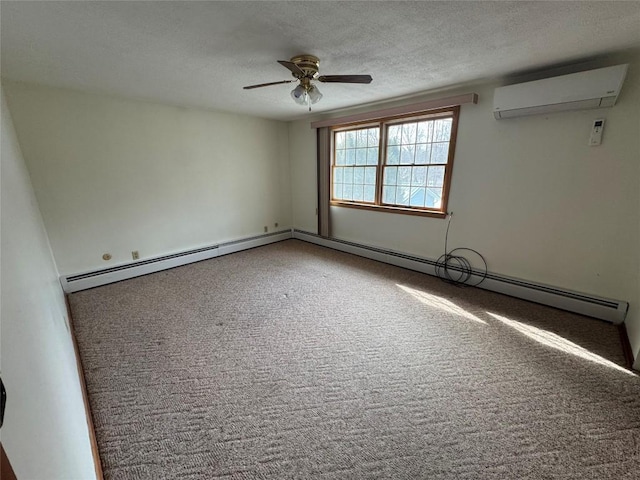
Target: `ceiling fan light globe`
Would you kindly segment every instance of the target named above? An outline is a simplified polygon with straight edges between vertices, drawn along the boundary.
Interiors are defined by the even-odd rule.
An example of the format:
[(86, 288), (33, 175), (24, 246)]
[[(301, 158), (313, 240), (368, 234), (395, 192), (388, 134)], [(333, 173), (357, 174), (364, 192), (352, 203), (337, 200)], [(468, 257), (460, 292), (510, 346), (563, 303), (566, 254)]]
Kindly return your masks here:
[(312, 85), (308, 93), (311, 103), (314, 104), (318, 102), (322, 99), (323, 95), (315, 85)]
[(296, 103), (302, 104), (306, 103), (306, 92), (305, 88), (301, 85), (297, 85), (291, 92), (292, 97)]
[(294, 101), (299, 105), (307, 105), (308, 100), (308, 96), (305, 91), (305, 93), (302, 96), (298, 97), (294, 97)]

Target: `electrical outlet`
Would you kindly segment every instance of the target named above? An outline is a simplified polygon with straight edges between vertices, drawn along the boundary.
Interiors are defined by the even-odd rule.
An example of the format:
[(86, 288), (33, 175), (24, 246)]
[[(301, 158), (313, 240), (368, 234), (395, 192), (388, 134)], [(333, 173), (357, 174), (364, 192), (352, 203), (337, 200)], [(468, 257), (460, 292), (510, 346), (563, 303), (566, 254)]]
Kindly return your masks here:
[(132, 254), (132, 259), (134, 260), (138, 260), (139, 258), (139, 252), (137, 251), (133, 251), (131, 252)]
[(266, 226), (264, 226), (264, 232), (267, 233), (268, 231), (268, 227)]

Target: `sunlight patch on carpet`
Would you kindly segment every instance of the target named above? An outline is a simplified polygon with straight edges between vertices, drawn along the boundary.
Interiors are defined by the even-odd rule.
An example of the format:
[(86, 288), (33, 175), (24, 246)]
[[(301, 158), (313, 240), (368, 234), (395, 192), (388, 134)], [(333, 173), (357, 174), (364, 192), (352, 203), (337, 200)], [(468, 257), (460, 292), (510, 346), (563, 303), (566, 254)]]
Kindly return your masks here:
[(397, 287), (406, 292), (421, 302), (427, 305), (452, 314), (464, 317), (465, 318), (485, 325), (488, 323), (460, 307), (451, 301), (445, 298), (428, 293), (402, 285), (396, 284)]
[(487, 314), (504, 324), (516, 330), (541, 344), (555, 349), (601, 365), (621, 371), (630, 375), (634, 375), (632, 372), (600, 356), (595, 354), (584, 348), (554, 333), (498, 315), (487, 311)]

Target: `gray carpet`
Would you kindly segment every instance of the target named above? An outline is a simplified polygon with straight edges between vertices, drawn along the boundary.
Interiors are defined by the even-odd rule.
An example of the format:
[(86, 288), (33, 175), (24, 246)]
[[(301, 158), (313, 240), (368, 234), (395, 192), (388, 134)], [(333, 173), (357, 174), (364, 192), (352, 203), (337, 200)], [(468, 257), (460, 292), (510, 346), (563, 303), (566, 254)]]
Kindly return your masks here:
[(70, 299), (105, 476), (109, 479), (213, 478), (254, 479), (320, 478), (469, 479), (640, 479), (640, 379), (621, 368), (623, 357), (617, 329), (609, 324), (473, 288), (459, 288), (420, 274), (293, 240), (283, 242), (78, 293)]

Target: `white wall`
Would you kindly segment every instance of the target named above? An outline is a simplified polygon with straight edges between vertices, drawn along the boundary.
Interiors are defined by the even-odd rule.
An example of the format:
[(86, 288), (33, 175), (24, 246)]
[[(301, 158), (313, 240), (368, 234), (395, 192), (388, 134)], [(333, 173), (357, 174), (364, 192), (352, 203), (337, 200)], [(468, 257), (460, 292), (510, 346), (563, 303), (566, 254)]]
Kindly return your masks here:
[[(271, 231), (291, 227), (291, 198), (287, 123), (225, 113), (175, 107), (12, 82), (4, 82), (8, 102), (49, 236), (57, 265), (62, 275), (104, 268), (132, 261), (131, 251), (138, 250), (142, 259), (263, 233), (265, 225)], [(104, 252), (113, 255), (111, 262), (102, 260)]]
[(2, 92), (2, 133), (0, 183), (1, 219), (1, 315), (2, 319), (1, 358), (2, 377), (7, 390), (7, 405), (4, 424), (1, 431), (3, 445), (18, 477), (22, 479), (89, 479), (95, 476), (85, 411), (78, 376), (74, 352), (67, 324), (67, 313), (55, 266), (36, 200)]
[[(640, 60), (632, 56), (632, 63), (617, 105), (613, 108), (551, 114), (496, 121), (492, 114), (493, 91), (497, 84), (481, 85), (423, 96), (412, 101), (417, 101), (476, 91), (481, 99), (477, 105), (463, 105), (461, 111), (449, 206), (454, 213), (449, 240), (449, 248), (465, 246), (479, 250), (487, 258), (489, 269), (493, 272), (592, 294), (629, 301), (631, 305), (627, 325), (635, 356), (640, 352), (640, 312), (638, 308), (640, 224), (638, 182), (640, 175)], [(444, 251), (446, 220), (335, 207), (331, 207), (332, 233), (338, 238), (433, 258), (439, 257)], [(294, 227), (315, 231), (316, 173), (311, 167), (315, 162), (315, 138), (307, 120), (290, 125), (290, 139), (294, 203), (302, 207), (294, 209)], [(597, 118), (606, 118), (602, 146), (592, 148), (587, 145), (592, 122)]]

